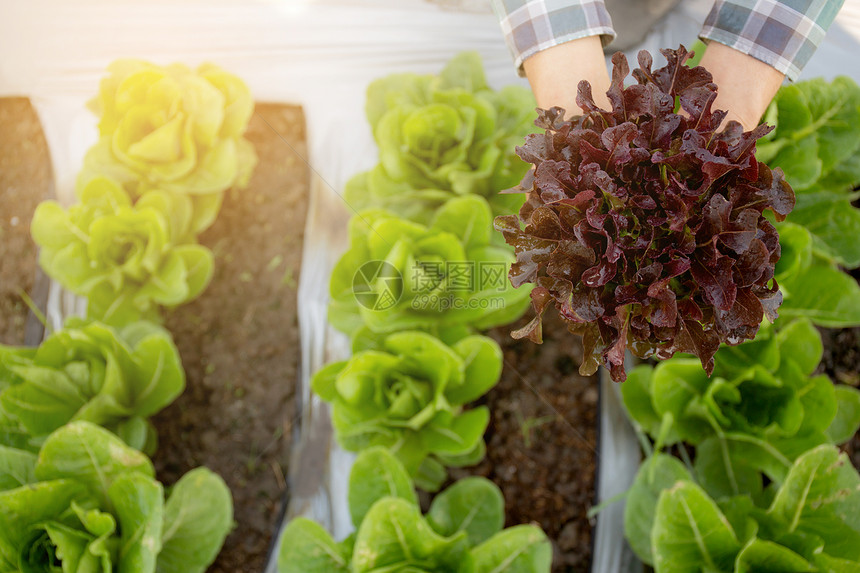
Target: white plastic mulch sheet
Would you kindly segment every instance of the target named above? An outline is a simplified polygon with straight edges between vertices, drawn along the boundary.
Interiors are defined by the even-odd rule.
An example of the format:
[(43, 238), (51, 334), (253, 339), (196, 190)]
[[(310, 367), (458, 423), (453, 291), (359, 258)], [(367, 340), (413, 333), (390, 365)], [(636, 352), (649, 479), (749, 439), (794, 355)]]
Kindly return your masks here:
[[(452, 56), (467, 49), (482, 54), (489, 83), (496, 88), (523, 80), (516, 75), (496, 20), (484, 0), (75, 0), (30, 0), (26, 2), (3, 1), (0, 11), (0, 96), (19, 95), (30, 97), (39, 113), (52, 156), (58, 199), (72, 203), (74, 180), (87, 149), (97, 140), (95, 119), (85, 108), (85, 102), (95, 95), (108, 63), (118, 58), (140, 58), (163, 64), (181, 62), (193, 66), (209, 60), (245, 79), (257, 100), (301, 104), (306, 114), (309, 157), (305, 158), (314, 176), (299, 289), (299, 315), (302, 345), (301, 399), (302, 413), (300, 436), (291, 466), (292, 501), (286, 519), (302, 514), (323, 523), (339, 540), (351, 529), (346, 507), (346, 481), (353, 457), (335, 446), (327, 407), (309, 393), (309, 375), (328, 361), (344, 358), (349, 353), (346, 339), (326, 326), (327, 283), (332, 266), (346, 246), (346, 222), (352, 210), (339, 197), (347, 178), (374, 165), (377, 153), (363, 110), (366, 87), (372, 80), (396, 72), (437, 73)], [(628, 487), (638, 463), (638, 445), (624, 417), (616, 387), (603, 382), (599, 500), (607, 500)], [(806, 77), (846, 74), (860, 80), (860, 63), (856, 58), (860, 33), (860, 0), (848, 0), (825, 43), (807, 67)], [(637, 50), (691, 45), (712, 1), (692, 0), (680, 3), (640, 45), (626, 51), (633, 64)], [(593, 572), (618, 573), (637, 568), (623, 540), (621, 518), (624, 503), (615, 503), (598, 517)], [(82, 302), (52, 284), (49, 319), (55, 329), (66, 316), (83, 312)]]

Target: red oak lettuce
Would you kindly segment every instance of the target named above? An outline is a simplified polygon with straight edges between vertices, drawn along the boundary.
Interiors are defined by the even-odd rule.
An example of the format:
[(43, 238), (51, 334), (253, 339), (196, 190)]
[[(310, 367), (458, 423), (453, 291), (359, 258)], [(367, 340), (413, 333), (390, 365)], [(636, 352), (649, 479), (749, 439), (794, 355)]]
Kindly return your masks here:
[(623, 381), (625, 348), (638, 356), (665, 359), (680, 351), (696, 355), (709, 375), (714, 366), (713, 356), (721, 343), (736, 344), (754, 337), (764, 316), (774, 319), (782, 298), (773, 277), (780, 250), (776, 229), (762, 214), (768, 208), (781, 221), (794, 207), (794, 194), (779, 169), (772, 170), (755, 158), (755, 144), (772, 129), (764, 124), (746, 133), (736, 121), (717, 131), (727, 113), (710, 109), (717, 93), (711, 74), (701, 67), (688, 68), (685, 64), (690, 55), (682, 45), (678, 50), (663, 50), (668, 65), (653, 71), (651, 54), (640, 52), (635, 85), (623, 86), (629, 70), (625, 55), (616, 53), (609, 96), (611, 112), (595, 106), (588, 82), (580, 82), (577, 101), (583, 115), (565, 121), (563, 109), (538, 110), (537, 125), (546, 132), (528, 136), (517, 154), (535, 167), (512, 192), (528, 193), (528, 199), (518, 215), (496, 217), (495, 226), (516, 250), (517, 261), (509, 275), (514, 286), (535, 282), (531, 303), (538, 316), (512, 336), (541, 342), (541, 315), (552, 302), (572, 332), (583, 336), (585, 356), (580, 372), (592, 374), (601, 363), (609, 368), (614, 381)]

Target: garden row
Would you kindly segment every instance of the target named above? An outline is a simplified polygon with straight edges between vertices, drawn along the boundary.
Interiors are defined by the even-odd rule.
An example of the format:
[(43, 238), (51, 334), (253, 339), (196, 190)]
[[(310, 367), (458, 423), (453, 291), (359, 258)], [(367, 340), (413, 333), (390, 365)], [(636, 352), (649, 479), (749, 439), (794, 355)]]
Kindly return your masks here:
[(540, 340), (540, 314), (553, 302), (571, 331), (584, 335), (587, 371), (603, 364), (619, 382), (626, 379), (624, 351), (663, 362), (634, 369), (621, 387), (626, 408), (638, 431), (647, 458), (625, 500), (625, 533), (636, 554), (657, 571), (850, 571), (860, 564), (860, 523), (855, 519), (860, 502), (860, 476), (836, 446), (852, 438), (860, 424), (860, 391), (814, 374), (823, 353), (817, 328), (855, 326), (860, 322), (860, 286), (844, 269), (860, 266), (855, 239), (860, 226), (855, 189), (860, 181), (860, 88), (850, 79), (804, 81), (781, 89), (765, 118), (769, 124), (744, 133), (736, 123), (718, 131), (725, 113), (711, 110), (716, 91), (706, 70), (684, 66), (686, 51), (663, 51), (669, 65), (652, 72), (650, 55), (640, 53), (635, 86), (623, 86), (629, 69), (623, 56), (615, 56), (609, 112), (595, 108), (587, 85), (581, 85), (578, 100), (584, 116), (565, 122), (559, 109), (539, 113), (546, 134), (530, 137), (519, 153), (536, 168), (524, 185), (532, 192), (521, 216), (496, 219), (518, 255), (511, 280), (537, 283), (531, 294), (537, 317), (523, 333)]
[[(529, 96), (517, 88), (489, 91), (474, 55), (456, 57), (438, 77), (400, 74), (377, 81), (368, 88), (367, 114), (379, 149), (379, 165), (349, 181), (344, 198), (358, 211), (349, 224), (350, 246), (331, 274), (329, 322), (352, 338), (352, 358), (324, 366), (312, 379), (313, 391), (333, 405), (333, 424), (342, 447), (360, 453), (349, 482), (349, 508), (357, 531), (339, 543), (309, 519), (294, 519), (282, 536), (280, 571), (370, 571), (393, 567), (465, 571), (549, 571), (551, 552), (545, 536), (531, 525), (502, 530), (501, 497), (494, 485), (477, 478), (463, 479), (436, 496), (423, 516), (413, 488), (437, 492), (449, 468), (478, 463), (486, 453), (482, 438), (489, 416), (485, 406), (468, 407), (497, 383), (502, 363), (498, 346), (479, 332), (518, 319), (530, 297), (536, 317), (512, 335), (542, 341), (542, 314), (552, 303), (570, 331), (583, 336), (585, 355), (579, 372), (588, 374), (605, 365), (617, 381), (626, 380), (625, 352), (664, 362), (632, 370), (621, 391), (647, 457), (627, 498), (624, 529), (637, 555), (657, 570), (774, 571), (849, 571), (860, 564), (860, 476), (835, 446), (852, 438), (860, 424), (860, 391), (813, 374), (822, 358), (819, 328), (860, 325), (860, 286), (844, 270), (859, 266), (860, 210), (853, 206), (860, 177), (860, 89), (852, 80), (809, 81), (782, 88), (765, 119), (771, 126), (744, 133), (736, 123), (718, 132), (725, 113), (710, 109), (716, 92), (708, 72), (687, 64), (685, 49), (664, 51), (668, 66), (652, 71), (650, 55), (641, 53), (634, 85), (624, 87), (629, 70), (625, 58), (615, 56), (609, 111), (595, 107), (587, 84), (580, 86), (581, 116), (565, 121), (563, 109), (538, 110), (539, 133), (531, 133)], [(495, 283), (483, 271), (503, 264), (513, 285)], [(508, 247), (490, 229), (492, 213)]]
[(527, 308), (528, 292), (514, 290), (505, 278), (514, 255), (492, 231), (492, 217), (521, 205), (522, 197), (495, 193), (518, 182), (528, 167), (517, 160), (513, 147), (531, 130), (533, 99), (526, 89), (514, 86), (495, 92), (487, 86), (478, 54), (466, 53), (454, 58), (438, 76), (398, 74), (373, 82), (368, 89), (367, 113), (379, 151), (379, 164), (347, 182), (344, 199), (357, 212), (349, 224), (349, 247), (334, 267), (330, 283), (329, 321), (352, 340), (352, 358), (323, 366), (312, 378), (312, 390), (332, 405), (332, 422), (340, 445), (359, 453), (349, 480), (349, 507), (356, 532), (338, 543), (322, 527), (304, 517), (293, 520), (283, 532), (278, 565), (281, 572), (370, 571), (393, 567), (418, 567), (423, 570), (516, 571), (549, 571), (552, 551), (545, 534), (533, 525), (505, 528), (504, 502), (499, 488), (487, 479), (474, 477), (457, 481), (435, 497), (426, 514), (422, 514), (415, 488), (436, 493), (447, 479), (449, 468), (475, 465), (485, 457), (484, 435), (491, 417), (487, 406), (467, 407), (499, 382), (503, 356), (497, 343), (480, 332), (515, 321)]
[(49, 334), (38, 348), (0, 347), (0, 571), (89, 570), (151, 572), (203, 572), (214, 560), (233, 524), (232, 499), (224, 480), (204, 467), (191, 470), (165, 493), (148, 456), (156, 450), (157, 436), (149, 418), (173, 402), (185, 388), (185, 373), (171, 336), (162, 326), (162, 308), (173, 308), (198, 296), (213, 276), (213, 253), (197, 243), (197, 236), (214, 223), (226, 189), (246, 184), (256, 161), (254, 150), (242, 136), (254, 106), (249, 92), (239, 79), (209, 64), (194, 71), (179, 65), (160, 67), (137, 61), (118, 61), (111, 66), (92, 105), (99, 118), (99, 141), (88, 151), (76, 187), (77, 203), (66, 209), (51, 200), (38, 205), (30, 230), (40, 249), (40, 265), (51, 278), (87, 300), (87, 318), (68, 318), (61, 330)]
[[(718, 571), (853, 571), (860, 568), (860, 477), (846, 455), (836, 447), (854, 438), (860, 424), (860, 391), (855, 387), (835, 383), (817, 372), (822, 358), (822, 336), (816, 327), (841, 328), (860, 325), (860, 286), (845, 270), (860, 267), (860, 211), (857, 207), (860, 167), (860, 89), (854, 81), (840, 76), (832, 82), (811, 80), (781, 87), (764, 120), (776, 128), (758, 141), (757, 159), (782, 170), (793, 189), (796, 203), (784, 221), (775, 222), (781, 254), (773, 275), (784, 297), (776, 320), (763, 323), (754, 339), (734, 347), (723, 346), (714, 354), (715, 366), (710, 377), (705, 376), (695, 359), (675, 357), (654, 367), (640, 365), (621, 388), (626, 408), (640, 436), (646, 458), (627, 497), (624, 533), (638, 556), (659, 571), (706, 566)], [(724, 221), (742, 223), (742, 215), (733, 210)]]

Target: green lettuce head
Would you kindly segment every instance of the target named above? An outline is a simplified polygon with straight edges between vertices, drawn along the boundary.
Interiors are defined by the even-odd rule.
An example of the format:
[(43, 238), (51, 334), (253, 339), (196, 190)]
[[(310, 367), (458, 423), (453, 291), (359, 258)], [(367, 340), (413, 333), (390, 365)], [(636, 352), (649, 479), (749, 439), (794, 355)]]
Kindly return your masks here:
[(847, 385), (835, 384), (825, 375), (814, 374), (821, 360), (823, 347), (820, 334), (809, 320), (801, 319), (784, 325), (781, 329), (764, 327), (754, 340), (733, 347), (725, 346), (716, 353), (717, 365), (710, 379), (701, 369), (696, 359), (675, 357), (661, 363), (653, 369), (649, 366), (636, 367), (621, 388), (624, 403), (632, 420), (655, 440), (655, 450), (683, 441), (696, 447), (695, 467), (700, 484), (714, 497), (737, 495), (748, 492), (755, 496), (762, 494), (768, 483), (782, 481), (792, 461), (805, 451), (821, 445), (839, 444), (848, 441), (860, 427), (860, 391)]
[(288, 525), (281, 537), (278, 564), (279, 573), (366, 573), (388, 571), (423, 573), (549, 573), (553, 549), (544, 533), (536, 526), (522, 525), (504, 529), (504, 500), (498, 487), (485, 478), (473, 477), (460, 480), (435, 497), (427, 513), (423, 516), (408, 473), (396, 458), (383, 448), (374, 448), (359, 455), (351, 471), (348, 496), (350, 513), (357, 532), (338, 544), (321, 526), (305, 518), (297, 518)]
[(194, 469), (177, 482), (166, 502), (162, 485), (154, 479), (153, 465), (145, 455), (129, 447), (108, 431), (86, 422), (74, 422), (49, 435), (38, 455), (0, 447), (0, 571), (28, 573), (90, 572), (179, 573), (202, 573), (214, 559), (232, 525), (232, 501), (229, 491), (221, 478), (204, 468)]
[(245, 187), (257, 160), (253, 147), (242, 135), (253, 112), (253, 100), (247, 86), (238, 78), (211, 64), (203, 65), (195, 72), (183, 65), (175, 64), (164, 67), (137, 60), (118, 60), (109, 66), (110, 75), (102, 80), (98, 97), (90, 104), (99, 117), (100, 140), (87, 154), (78, 184), (85, 185), (93, 176), (108, 175), (116, 179), (136, 198), (151, 189), (193, 194), (218, 194), (233, 186)]
[(422, 332), (407, 331), (386, 336), (377, 348), (370, 348), (356, 353), (351, 359), (327, 365), (312, 378), (312, 389), (324, 400), (333, 403), (333, 423), (339, 443), (347, 450), (356, 451), (378, 445), (391, 448), (423, 488), (436, 490), (447, 475), (444, 466), (471, 465), (481, 460), (485, 452), (483, 435), (489, 421), (489, 410), (484, 406), (464, 411), (464, 405), (481, 397), (498, 382), (502, 367), (502, 354), (497, 344), (487, 337), (474, 335), (463, 338), (451, 347), (434, 337)]
[(454, 196), (473, 193), (485, 196), (496, 214), (509, 214), (517, 211), (523, 201), (522, 194), (498, 195), (500, 191), (517, 185), (529, 167), (515, 155), (515, 147), (533, 128), (535, 102), (529, 90), (520, 86), (508, 86), (497, 92), (488, 87), (479, 55), (473, 51), (457, 55), (439, 75), (395, 74), (373, 82), (368, 89), (366, 110), (379, 150), (380, 163), (373, 170), (358, 175), (347, 184), (346, 195), (348, 202), (356, 207), (381, 206), (421, 222), (427, 222), (435, 208)]
[(40, 247), (40, 264), (47, 274), (72, 292), (87, 297), (89, 317), (111, 324), (126, 324), (142, 317), (154, 319), (158, 316), (158, 305), (173, 306), (189, 301), (199, 295), (211, 279), (213, 268), (213, 255), (207, 248), (189, 242), (193, 234), (193, 208), (189, 197), (157, 190), (148, 191), (134, 204), (118, 183), (104, 176), (93, 179), (78, 192), (79, 203), (66, 210), (54, 201), (43, 202), (36, 209), (31, 227), (33, 237)]
[(30, 438), (30, 444), (38, 446), (50, 433), (71, 421), (83, 420), (103, 426), (122, 437), (131, 447), (151, 453), (155, 450), (156, 434), (148, 419), (172, 402), (185, 388), (185, 377), (178, 352), (168, 332), (162, 328), (147, 322), (134, 323), (117, 331), (100, 323), (87, 323), (71, 318), (63, 329), (52, 334), (37, 348), (13, 348), (0, 345), (0, 418), (5, 418), (5, 427), (20, 426)]
[(781, 479), (770, 484), (766, 496), (747, 491), (735, 496), (714, 495), (698, 482), (703, 470), (697, 467), (695, 481), (687, 466), (669, 454), (655, 454), (643, 463), (626, 497), (625, 512), (625, 534), (632, 548), (644, 563), (652, 566), (656, 573), (684, 571), (721, 571), (741, 573), (834, 572), (860, 571), (860, 477), (847, 455), (831, 445), (821, 445), (805, 451), (791, 464)]
[(529, 290), (512, 288), (506, 276), (514, 256), (505, 248), (489, 244), (492, 231), (490, 207), (482, 197), (468, 195), (451, 200), (438, 210), (429, 227), (409, 221), (384, 210), (365, 210), (350, 220), (350, 247), (335, 266), (330, 283), (329, 321), (338, 329), (352, 336), (364, 327), (374, 332), (389, 332), (407, 329), (431, 330), (455, 326), (468, 326), (483, 329), (512, 322), (522, 315), (529, 303)]

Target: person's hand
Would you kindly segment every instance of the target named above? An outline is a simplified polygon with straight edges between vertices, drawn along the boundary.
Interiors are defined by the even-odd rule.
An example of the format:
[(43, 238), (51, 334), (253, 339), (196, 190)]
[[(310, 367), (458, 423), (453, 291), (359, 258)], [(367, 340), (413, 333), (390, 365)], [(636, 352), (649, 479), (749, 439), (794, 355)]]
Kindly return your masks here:
[(717, 42), (711, 42), (699, 64), (711, 73), (718, 88), (717, 97), (711, 108), (727, 110), (728, 114), (725, 121), (734, 120), (740, 122), (745, 130), (751, 130), (758, 125), (763, 114), (783, 82), (785, 76), (770, 65)]
[(610, 85), (610, 81), (603, 52), (600, 36), (590, 36), (561, 44), (538, 52), (524, 61), (523, 66), (539, 108), (548, 109), (554, 106), (563, 107), (567, 118), (582, 114), (576, 103), (578, 84), (582, 79), (590, 82), (595, 103), (603, 109), (611, 109), (606, 93)]
[[(576, 102), (578, 82), (585, 79), (591, 83), (593, 96), (597, 105), (607, 110), (612, 108), (606, 96), (610, 81), (599, 36), (591, 36), (555, 46), (539, 52), (524, 61), (524, 69), (536, 98), (538, 107), (545, 109), (555, 106), (565, 108), (567, 118), (581, 113)], [(718, 88), (718, 94), (712, 108), (728, 110), (726, 121), (735, 120), (741, 123), (746, 131), (757, 126), (761, 117), (782, 83), (785, 76), (769, 65), (741, 52), (713, 41), (709, 46), (700, 63), (711, 73)]]

